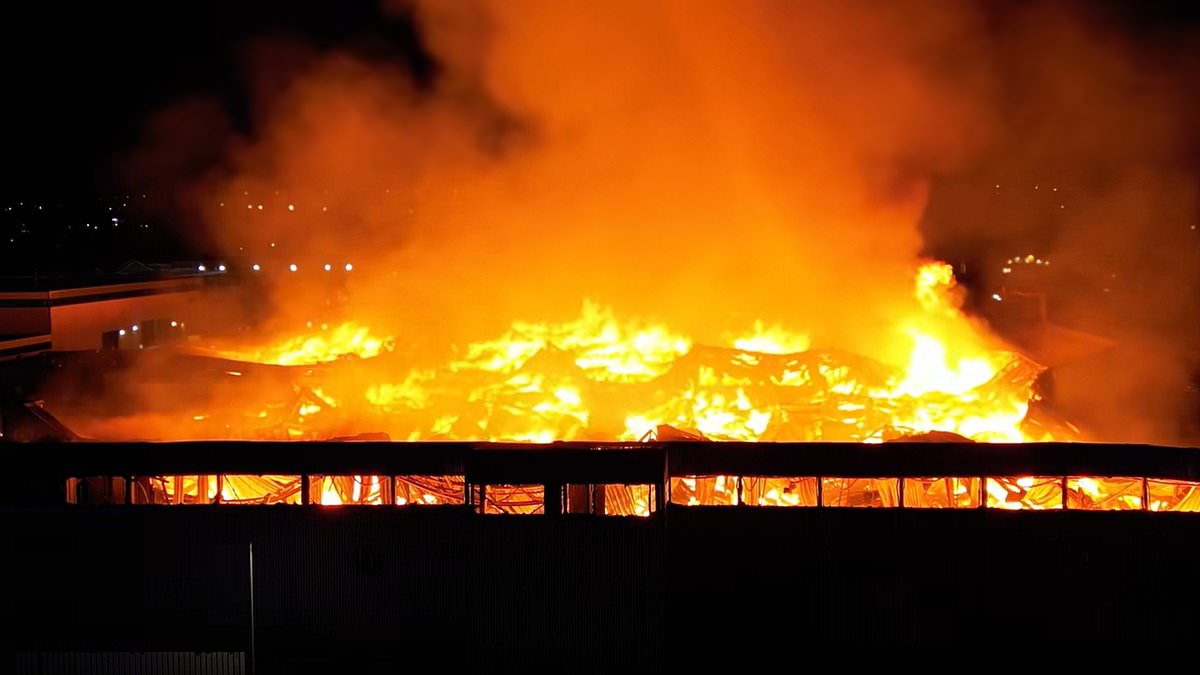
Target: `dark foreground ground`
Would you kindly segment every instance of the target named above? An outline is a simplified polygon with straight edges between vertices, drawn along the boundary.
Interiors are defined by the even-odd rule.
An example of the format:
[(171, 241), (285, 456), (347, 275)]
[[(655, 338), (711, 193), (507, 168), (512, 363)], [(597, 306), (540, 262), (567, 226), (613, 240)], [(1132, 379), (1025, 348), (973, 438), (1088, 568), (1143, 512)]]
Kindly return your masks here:
[(406, 509), (354, 507), (65, 507), (0, 509), (5, 561), (0, 587), (10, 625), (0, 638), (0, 671), (49, 672), (64, 652), (173, 652), (234, 653), (209, 669), (177, 672), (248, 672), (251, 629), (249, 545), (254, 545), (254, 641), (257, 672), (359, 671), (392, 672), (432, 661), (449, 672), (467, 664), (565, 663), (586, 670), (613, 664), (651, 667), (740, 657), (789, 661), (831, 642), (963, 644), (1185, 642), (1200, 632), (1200, 584), (1195, 582), (1200, 523), (1197, 514), (1130, 512), (1007, 512), (979, 510), (668, 508), (665, 517), (647, 520), (590, 516), (479, 516), (460, 506)]

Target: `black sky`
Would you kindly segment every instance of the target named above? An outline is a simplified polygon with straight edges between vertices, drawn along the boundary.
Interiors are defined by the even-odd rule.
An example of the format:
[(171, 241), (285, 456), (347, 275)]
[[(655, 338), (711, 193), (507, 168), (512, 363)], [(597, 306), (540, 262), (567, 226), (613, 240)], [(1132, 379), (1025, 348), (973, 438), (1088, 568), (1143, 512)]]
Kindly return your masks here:
[[(416, 28), (403, 17), (384, 14), (376, 0), (258, 0), (251, 2), (216, 0), (170, 2), (135, 0), (109, 3), (6, 3), (0, 30), (0, 49), (5, 67), (0, 118), (4, 131), (0, 195), (67, 195), (105, 190), (111, 183), (113, 160), (136, 143), (148, 115), (185, 96), (209, 95), (223, 101), (232, 120), (246, 120), (243, 68), (246, 44), (267, 37), (294, 39), (320, 49), (336, 47), (387, 59), (422, 63)], [(1200, 22), (1200, 3), (1182, 1), (1132, 2), (1121, 0), (1094, 0), (1086, 4), (1093, 11), (1100, 6), (1133, 34), (1153, 40), (1156, 34), (1193, 30)], [(1015, 5), (1019, 0), (989, 0), (999, 7)]]
[(264, 38), (291, 39), (320, 49), (338, 47), (381, 58), (411, 61), (419, 49), (412, 24), (395, 15), (385, 16), (377, 2), (350, 0), (331, 2), (288, 0), (169, 2), (139, 0), (66, 6), (51, 2), (5, 8), (0, 44), (5, 65), (3, 119), (3, 195), (59, 195), (102, 190), (109, 186), (113, 159), (135, 145), (148, 115), (186, 96), (214, 96), (223, 101), (233, 120), (246, 120), (244, 66), (246, 45)]

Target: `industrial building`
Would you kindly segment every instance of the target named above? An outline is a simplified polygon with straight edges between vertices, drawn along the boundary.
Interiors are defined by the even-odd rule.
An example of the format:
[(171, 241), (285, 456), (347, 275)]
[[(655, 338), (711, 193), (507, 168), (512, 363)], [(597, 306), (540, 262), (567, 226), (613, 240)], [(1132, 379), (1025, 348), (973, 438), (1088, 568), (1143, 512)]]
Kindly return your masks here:
[(26, 280), (0, 287), (0, 358), (31, 354), (43, 351), (71, 351), (117, 349), (135, 349), (152, 346), (206, 328), (211, 307), (223, 300), (220, 289), (230, 286), (220, 273), (193, 273), (156, 278), (131, 279), (114, 276), (82, 280), (68, 279), (37, 283)]

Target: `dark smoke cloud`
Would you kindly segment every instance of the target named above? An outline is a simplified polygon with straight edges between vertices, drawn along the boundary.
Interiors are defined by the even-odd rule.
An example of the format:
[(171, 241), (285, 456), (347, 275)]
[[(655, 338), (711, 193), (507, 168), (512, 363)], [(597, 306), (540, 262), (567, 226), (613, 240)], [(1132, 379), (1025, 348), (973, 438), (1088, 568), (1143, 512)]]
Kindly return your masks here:
[[(1196, 245), (1181, 219), (1195, 218), (1194, 179), (1184, 148), (1193, 148), (1182, 46), (1133, 44), (1087, 11), (1031, 3), (690, 1), (577, 3), (484, 0), (388, 4), (391, 10), (416, 17), (437, 73), (431, 81), (413, 77), (410, 66), (342, 53), (265, 45), (252, 52), (253, 132), (219, 135), (224, 159), (189, 189), (213, 239), (228, 251), (268, 252), (273, 241), (306, 265), (329, 259), (355, 261), (345, 312), (407, 339), (447, 344), (493, 333), (514, 318), (566, 318), (588, 297), (628, 314), (660, 318), (704, 341), (759, 318), (812, 332), (815, 342), (895, 361), (908, 348), (895, 323), (916, 309), (910, 293), (912, 267), (924, 250), (986, 259), (989, 249), (1035, 240), (1060, 267), (1140, 273), (1144, 287), (1111, 315), (1143, 317), (1145, 329), (1134, 333), (1165, 365), (1129, 370), (1179, 378), (1181, 353), (1193, 330), (1176, 326), (1193, 306), (1179, 289), (1194, 282)], [(1018, 206), (999, 211), (970, 186), (1020, 182), (1069, 185), (1070, 210), (1050, 219)], [(1114, 375), (1107, 388), (1081, 387), (1072, 405), (1122, 411), (1132, 392), (1157, 384), (1153, 377)], [(306, 318), (319, 292), (292, 278), (271, 290), (281, 324)], [(1157, 430), (1178, 411), (1152, 396), (1134, 412)], [(280, 190), (297, 208), (245, 209), (243, 195)], [(1096, 315), (1085, 303), (1061, 303), (1062, 319)], [(968, 324), (946, 326), (974, 346)]]
[(1035, 286), (1047, 292), (1050, 320), (1086, 330), (1117, 340), (1121, 347), (1060, 373), (1058, 402), (1092, 421), (1103, 437), (1113, 440), (1185, 441), (1182, 421), (1196, 416), (1194, 389), (1190, 390), (1200, 326), (1193, 318), (1200, 303), (1200, 234), (1197, 230), (1197, 125), (1195, 119), (1198, 51), (1191, 31), (1130, 33), (1113, 15), (1080, 5), (1068, 12), (1059, 4), (1020, 5), (997, 16), (993, 36), (993, 60), (996, 86), (994, 140), (958, 174), (939, 183), (924, 229), (930, 250), (976, 260), (983, 288), (1013, 287), (1013, 279), (1000, 271), (1009, 256), (1030, 253), (1052, 260), (1053, 266)]
[[(927, 199), (930, 173), (952, 169), (987, 137), (987, 73), (976, 56), (978, 17), (965, 6), (845, 4), (836, 8), (794, 3), (602, 3), (567, 7), (551, 2), (421, 4), (414, 9), (442, 74), (432, 91), (418, 86), (397, 67), (328, 52), (281, 88), (273, 77), (253, 139), (233, 145), (205, 208), (215, 236), (229, 249), (261, 250), (278, 240), (298, 259), (352, 259), (362, 271), (351, 292), (357, 313), (400, 333), (421, 330), (455, 336), (523, 316), (566, 315), (587, 296), (628, 313), (666, 318), (703, 340), (761, 317), (813, 332), (817, 341), (885, 357), (899, 355), (901, 345), (882, 338), (902, 314), (912, 310), (911, 275), (921, 244), (915, 225)], [(215, 208), (276, 189), (300, 196), (297, 211)], [(332, 216), (309, 218), (318, 204)], [(286, 297), (303, 296), (289, 280)], [(973, 55), (965, 61), (945, 56), (962, 51)]]

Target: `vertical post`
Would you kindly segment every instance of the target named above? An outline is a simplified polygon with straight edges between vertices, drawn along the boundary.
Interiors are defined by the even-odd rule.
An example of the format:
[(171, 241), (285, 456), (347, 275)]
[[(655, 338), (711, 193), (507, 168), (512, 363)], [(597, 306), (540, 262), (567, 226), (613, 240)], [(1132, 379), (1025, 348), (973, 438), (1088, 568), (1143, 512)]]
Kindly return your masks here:
[(898, 484), (898, 508), (905, 508), (905, 488), (906, 478), (903, 476), (897, 478)]
[(823, 477), (819, 475), (816, 478), (816, 485), (817, 507), (824, 507), (823, 482)]
[(592, 504), (592, 485), (586, 484), (568, 484), (566, 488), (566, 505), (565, 512), (574, 514), (593, 513)]
[(248, 543), (249, 559), (249, 598), (250, 602), (249, 641), (249, 647), (250, 675), (255, 675), (256, 669), (256, 638), (255, 631), (256, 627), (255, 608), (254, 579), (254, 566), (253, 545), (252, 541)]
[(301, 475), (301, 480), (300, 484), (301, 496), (300, 503), (303, 505), (310, 505), (310, 475), (306, 473)]
[(589, 512), (598, 515), (604, 515), (606, 511), (605, 509), (606, 491), (607, 489), (605, 484), (592, 484), (587, 487), (590, 494), (589, 507)]
[(1068, 480), (1065, 475), (1061, 477), (1060, 487), (1061, 485), (1061, 490), (1062, 510), (1068, 510)]
[(978, 508), (982, 509), (986, 509), (987, 505), (987, 491), (986, 486), (988, 478), (985, 476), (979, 476), (979, 482), (980, 480), (978, 491), (979, 503)]
[(124, 476), (124, 505), (131, 505), (132, 503), (133, 492), (132, 487), (133, 481), (132, 476)]
[(559, 484), (543, 484), (543, 514), (554, 516), (563, 514), (563, 485)]
[(1149, 501), (1148, 478), (1144, 476), (1141, 480), (1141, 510), (1149, 510)]
[(671, 496), (671, 474), (670, 453), (669, 449), (664, 448), (662, 452), (662, 474), (661, 481), (655, 494), (656, 502), (656, 510), (660, 518), (665, 519), (667, 515), (667, 511)]
[(395, 476), (388, 476), (386, 481), (381, 483), (381, 502), (386, 505), (396, 506), (395, 489), (397, 479)]
[(216, 492), (214, 498), (213, 503), (218, 504), (222, 503), (223, 489), (223, 478), (224, 474), (216, 474), (215, 480), (216, 484)]

